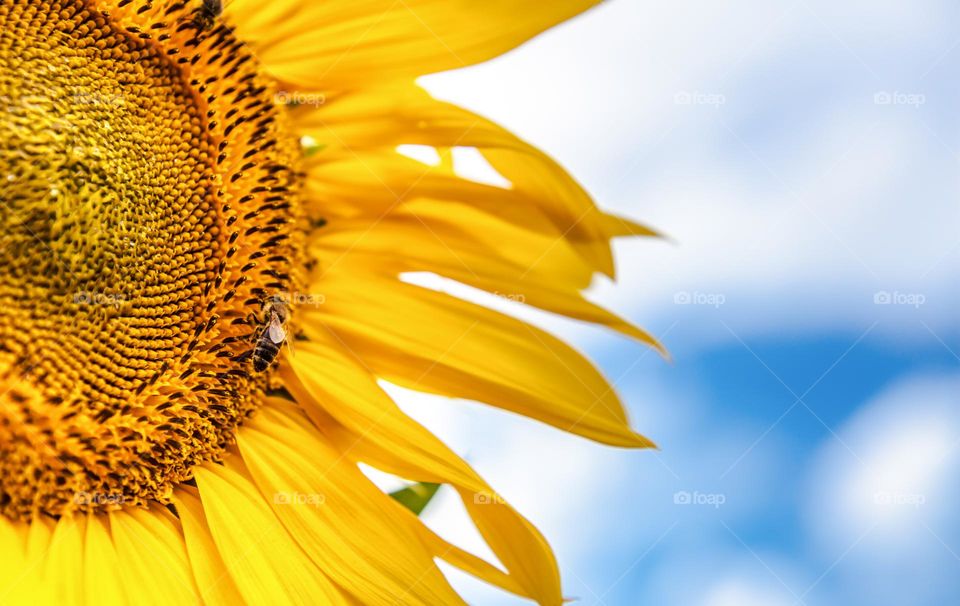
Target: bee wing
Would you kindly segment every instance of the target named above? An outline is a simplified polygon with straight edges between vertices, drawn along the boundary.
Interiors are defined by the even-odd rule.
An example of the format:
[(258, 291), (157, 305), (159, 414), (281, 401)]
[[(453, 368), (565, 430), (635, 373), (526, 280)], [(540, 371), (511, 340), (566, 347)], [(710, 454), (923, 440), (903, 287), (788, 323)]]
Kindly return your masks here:
[(271, 315), (270, 323), (268, 329), (268, 336), (273, 343), (278, 345), (282, 344), (286, 337), (286, 332), (278, 316), (275, 313)]

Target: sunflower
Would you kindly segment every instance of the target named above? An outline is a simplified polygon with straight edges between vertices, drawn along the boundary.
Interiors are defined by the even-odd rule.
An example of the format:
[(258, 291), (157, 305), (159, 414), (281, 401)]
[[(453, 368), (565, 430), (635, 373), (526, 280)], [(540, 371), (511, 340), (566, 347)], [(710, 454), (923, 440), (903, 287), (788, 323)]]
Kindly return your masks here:
[[(610, 445), (647, 448), (652, 443), (630, 429), (618, 397), (591, 364), (559, 339), (516, 319), (403, 279), (410, 272), (430, 272), (491, 293), (518, 293), (527, 305), (608, 327), (656, 346), (652, 337), (582, 297), (596, 273), (613, 276), (611, 237), (653, 234), (640, 225), (601, 212), (578, 184), (547, 156), (486, 119), (431, 97), (413, 82), (417, 76), (484, 61), (589, 8), (593, 1), (349, 0), (202, 0), (2, 0), (0, 12), (0, 463), (0, 603), (189, 603), (430, 604), (463, 603), (436, 564), (440, 559), (505, 590), (543, 604), (562, 603), (557, 563), (540, 533), (441, 441), (402, 412), (381, 387), (381, 381), (444, 396), (481, 401)], [(414, 482), (450, 485), (499, 561), (491, 563), (447, 542), (367, 478), (361, 463)], [(475, 148), (508, 183), (498, 186), (465, 179), (453, 159), (453, 148)], [(428, 166), (398, 152), (403, 145), (430, 146), (441, 160)]]

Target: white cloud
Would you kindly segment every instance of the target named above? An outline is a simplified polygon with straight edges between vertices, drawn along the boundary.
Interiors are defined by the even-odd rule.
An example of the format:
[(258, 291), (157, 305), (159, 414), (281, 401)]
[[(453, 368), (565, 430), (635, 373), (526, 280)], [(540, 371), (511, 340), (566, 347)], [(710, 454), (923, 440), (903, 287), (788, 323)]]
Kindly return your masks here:
[(803, 595), (805, 572), (778, 554), (760, 550), (751, 553), (739, 548), (739, 543), (725, 547), (719, 544), (702, 544), (699, 548), (669, 551), (659, 565), (652, 568), (651, 577), (637, 593), (636, 600), (609, 601), (608, 605), (643, 603), (676, 605), (709, 606), (799, 606), (833, 602), (812, 602)]
[(701, 603), (704, 606), (793, 606), (796, 602), (790, 594), (781, 587), (759, 586), (755, 583), (737, 578), (728, 578), (720, 581), (709, 588)]
[(810, 505), (816, 530), (825, 549), (845, 548), (865, 532), (899, 542), (913, 542), (919, 522), (931, 523), (960, 503), (951, 503), (949, 487), (960, 470), (960, 411), (957, 407), (957, 398), (960, 393), (960, 376), (915, 378), (899, 383), (865, 406), (824, 445), (818, 454), (810, 487)]
[(866, 406), (819, 449), (808, 485), (808, 518), (815, 552), (823, 564), (835, 561), (834, 582), (843, 587), (859, 587), (877, 596), (904, 595), (910, 603), (931, 603), (930, 592), (942, 587), (956, 565), (955, 552), (960, 549), (960, 527), (954, 514), (960, 505), (955, 479), (960, 473), (960, 411), (957, 407), (960, 379), (959, 375), (934, 375), (914, 377), (896, 384)]

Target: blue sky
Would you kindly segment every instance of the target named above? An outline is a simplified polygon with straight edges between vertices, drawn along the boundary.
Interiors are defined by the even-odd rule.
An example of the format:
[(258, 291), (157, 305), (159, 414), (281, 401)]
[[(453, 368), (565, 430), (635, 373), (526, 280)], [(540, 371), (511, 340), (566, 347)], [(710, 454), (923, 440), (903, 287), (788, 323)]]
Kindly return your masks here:
[[(668, 232), (674, 242), (618, 241), (619, 283), (596, 283), (590, 295), (661, 336), (674, 357), (672, 364), (617, 336), (498, 301), (484, 300), (551, 329), (590, 354), (623, 395), (636, 428), (659, 443), (660, 451), (630, 452), (607, 448), (482, 406), (399, 392), (405, 407), (459, 450), (553, 541), (563, 569), (566, 593), (584, 604), (770, 605), (774, 604), (960, 604), (960, 524), (952, 514), (960, 505), (960, 180), (956, 177), (960, 158), (958, 6), (945, 2), (762, 2), (758, 1), (653, 3), (615, 0), (490, 64), (424, 79), (431, 91), (499, 121), (559, 159), (608, 208)], [(442, 492), (425, 517), (439, 531), (485, 553), (453, 495)], [(516, 601), (454, 573), (473, 604), (510, 604)]]

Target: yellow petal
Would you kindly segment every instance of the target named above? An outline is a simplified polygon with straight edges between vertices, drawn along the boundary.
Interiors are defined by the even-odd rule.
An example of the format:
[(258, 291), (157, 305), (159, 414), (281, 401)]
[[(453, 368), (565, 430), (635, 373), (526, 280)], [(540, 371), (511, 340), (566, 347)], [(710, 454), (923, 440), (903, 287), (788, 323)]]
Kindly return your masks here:
[(580, 290), (590, 283), (592, 272), (562, 239), (546, 237), (511, 224), (485, 212), (464, 205), (418, 200), (374, 224), (364, 221), (334, 221), (314, 235), (311, 253), (333, 266), (346, 261), (366, 271), (394, 275), (404, 272), (429, 271), (509, 299), (573, 318), (604, 325), (653, 346), (663, 353), (663, 348), (655, 338), (620, 317), (585, 299)]
[(247, 467), (263, 493), (275, 496), (269, 500), (276, 515), (312, 560), (336, 582), (366, 604), (451, 604), (462, 603), (437, 567), (431, 556), (409, 529), (390, 525), (385, 517), (389, 499), (324, 440), (299, 410), (286, 411), (274, 405), (262, 409), (255, 420), (238, 433), (238, 444)]
[[(348, 456), (399, 476), (417, 480), (452, 484), (457, 488), (482, 534), (494, 552), (510, 572), (509, 581), (465, 553), (451, 553), (449, 561), (506, 589), (546, 604), (558, 603), (560, 599), (560, 587), (555, 558), (542, 535), (503, 500), (464, 462), (428, 431), (404, 414), (379, 387), (367, 371), (336, 345), (305, 342), (298, 347), (294, 362), (282, 367), (284, 383), (324, 433)], [(427, 537), (435, 548), (438, 538)], [(447, 551), (439, 551), (440, 557), (447, 559)], [(482, 503), (483, 507), (473, 507), (473, 503)]]
[[(313, 240), (316, 246), (340, 249), (347, 255), (354, 252), (385, 253), (401, 250), (414, 262), (428, 260), (474, 272), (483, 269), (483, 260), (487, 259), (505, 280), (548, 283), (574, 290), (583, 289), (590, 285), (594, 272), (577, 254), (552, 224), (548, 222), (530, 205), (525, 206), (528, 212), (514, 221), (507, 209), (485, 208), (475, 200), (442, 198), (412, 200), (377, 221), (367, 218), (351, 220), (331, 219), (328, 225), (314, 233)], [(323, 259), (330, 264), (338, 263), (338, 255), (328, 255)], [(523, 208), (522, 202), (518, 201), (514, 208)]]
[(249, 604), (346, 604), (343, 597), (321, 570), (317, 569), (279, 521), (253, 483), (237, 455), (228, 457), (226, 465), (206, 465), (195, 468), (195, 475), (206, 519), (213, 539), (238, 589)]
[(22, 582), (24, 575), (24, 569), (26, 558), (25, 550), (26, 534), (26, 525), (14, 522), (0, 515), (0, 602), (11, 602)]
[[(407, 171), (419, 172), (419, 179), (392, 179), (393, 168), (385, 165), (381, 156), (402, 144), (430, 145), (440, 149), (456, 147), (475, 147), (512, 184), (509, 189), (499, 188), (505, 209), (510, 209), (510, 199), (523, 201), (519, 206), (533, 205), (544, 213), (558, 230), (597, 271), (613, 276), (613, 263), (608, 241), (608, 217), (598, 209), (584, 189), (566, 171), (547, 155), (490, 121), (457, 106), (435, 100), (419, 87), (409, 85), (333, 98), (321, 111), (303, 107), (293, 113), (298, 131), (332, 148), (312, 159), (310, 171), (315, 174), (314, 183), (331, 172), (324, 167), (331, 155), (341, 172), (345, 164), (357, 163), (354, 181), (370, 180), (364, 191), (382, 189), (386, 183), (394, 200), (438, 188), (429, 175), (443, 175), (439, 168), (429, 171), (422, 166)], [(480, 189), (468, 181), (447, 179), (444, 188), (449, 191), (459, 186), (466, 192)]]
[(652, 228), (627, 218), (615, 215), (608, 214), (603, 217), (602, 222), (606, 233), (610, 238), (622, 236), (652, 237), (663, 238), (665, 237), (662, 233)]
[(55, 603), (68, 604), (84, 603), (85, 597), (83, 582), (85, 567), (89, 565), (83, 559), (84, 533), (85, 519), (72, 516), (64, 516), (57, 521), (44, 562), (44, 583), (51, 591), (51, 596)]
[(320, 341), (328, 339), (327, 331), (332, 331), (377, 375), (409, 388), (485, 402), (553, 425), (564, 430), (615, 446), (650, 447), (654, 444), (630, 429), (622, 406), (612, 387), (584, 357), (556, 338), (525, 323), (453, 297), (405, 283), (331, 272), (315, 287), (326, 294), (325, 304), (316, 308), (302, 307), (300, 313), (305, 331)]
[(125, 595), (119, 573), (120, 563), (110, 533), (108, 516), (104, 514), (88, 515), (82, 555), (84, 562), (84, 585), (88, 604), (97, 604), (112, 605), (126, 604), (130, 602)]
[[(417, 516), (398, 503), (393, 503), (390, 516), (413, 529), (427, 548), (437, 557), (477, 578), (511, 593), (533, 599), (540, 604), (560, 604), (559, 587), (543, 593), (528, 592), (511, 576), (484, 560), (448, 542), (428, 528)], [(539, 585), (548, 577), (541, 577)]]
[(204, 602), (212, 604), (241, 604), (243, 600), (210, 534), (200, 499), (193, 489), (186, 487), (175, 490), (174, 500), (184, 532), (187, 550), (201, 596)]
[[(487, 487), (468, 466), (461, 464), (436, 436), (407, 417), (381, 388), (367, 371), (333, 345), (305, 341), (298, 344), (293, 363), (280, 366), (285, 387), (304, 405), (305, 411), (322, 431), (344, 451), (376, 445), (378, 450), (395, 453), (396, 457), (408, 463), (409, 467), (396, 475), (425, 481), (431, 480), (418, 477), (423, 469), (435, 469), (439, 481), (449, 481), (481, 492)], [(332, 425), (319, 415), (326, 412), (333, 416), (337, 423)], [(308, 404), (323, 403), (325, 410)]]
[[(531, 598), (541, 604), (549, 604), (560, 601), (553, 599), (554, 591), (540, 592), (526, 590), (512, 577), (484, 560), (448, 542), (418, 521), (417, 525), (425, 542), (431, 549), (434, 554), (448, 563), (477, 578), (513, 594)], [(538, 585), (543, 584), (549, 577), (542, 577)]]
[(140, 508), (127, 508), (109, 513), (112, 536), (120, 566), (112, 573), (119, 575), (127, 596), (136, 596), (136, 601), (141, 603), (164, 604), (176, 603), (191, 604), (199, 600), (200, 594), (195, 584), (179, 523), (164, 507), (156, 506), (150, 509)]
[(17, 604), (26, 604), (33, 600), (41, 604), (54, 603), (53, 588), (44, 582), (46, 557), (52, 540), (55, 523), (52, 519), (43, 515), (36, 517), (29, 523), (26, 538), (25, 561), (20, 579), (10, 596), (10, 602)]
[(225, 16), (236, 27), (239, 37), (252, 45), (265, 69), (282, 80), (304, 86), (334, 90), (358, 88), (389, 79), (404, 78), (411, 79), (423, 74), (466, 66), (498, 56), (543, 31), (589, 8), (597, 0), (554, 0), (549, 3), (535, 3), (512, 0), (460, 0), (453, 2), (446, 0), (327, 0), (320, 2), (307, 2), (300, 0), (235, 0), (226, 4)]

